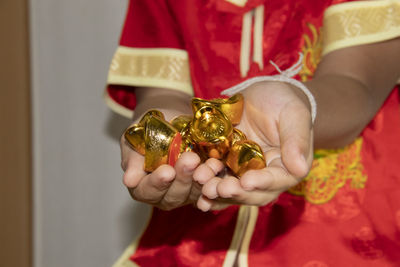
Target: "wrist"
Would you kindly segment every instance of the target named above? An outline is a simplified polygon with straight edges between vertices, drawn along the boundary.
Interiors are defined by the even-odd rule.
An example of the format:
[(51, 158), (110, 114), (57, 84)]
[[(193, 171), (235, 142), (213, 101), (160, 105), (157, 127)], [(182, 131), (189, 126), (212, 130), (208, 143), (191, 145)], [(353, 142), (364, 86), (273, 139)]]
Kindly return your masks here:
[(291, 84), (288, 84), (288, 85), (293, 93), (296, 95), (307, 108), (310, 112), (311, 115), (312, 111), (312, 106), (310, 101), (306, 94), (301, 90), (298, 89), (300, 88), (296, 86)]
[(316, 116), (317, 111), (317, 107), (315, 99), (308, 88), (304, 84), (297, 80), (292, 77), (299, 73), (302, 67), (303, 54), (299, 53), (299, 58), (297, 62), (293, 66), (283, 71), (273, 62), (271, 60), (270, 62), (276, 69), (280, 74), (269, 76), (260, 76), (251, 78), (243, 82), (221, 92), (222, 95), (226, 95), (230, 96), (241, 91), (254, 84), (260, 82), (266, 81), (281, 82), (286, 83), (292, 85), (291, 89), (292, 88), (296, 88), (304, 93), (308, 100), (310, 107), (312, 123), (314, 123)]
[(169, 121), (176, 116), (183, 114), (191, 114), (191, 105), (190, 107), (191, 96), (178, 91), (166, 89), (152, 88), (140, 88), (136, 95), (137, 95), (137, 104), (134, 115), (133, 120), (135, 121), (140, 119), (148, 110), (155, 109), (161, 111), (164, 115), (166, 120)]
[(284, 82), (290, 85), (290, 88), (294, 89), (293, 92), (295, 92), (298, 97), (303, 101), (309, 109), (311, 116), (312, 124), (314, 124), (316, 118), (317, 110), (317, 104), (315, 99), (312, 93), (311, 92), (304, 83), (301, 82), (292, 78), (287, 77), (282, 75), (280, 78), (280, 81)]
[(141, 105), (136, 107), (133, 118), (133, 122), (135, 123), (139, 121), (145, 113), (149, 111), (150, 110), (157, 110), (164, 114), (165, 120), (170, 121), (175, 117), (184, 114), (190, 114), (191, 110), (182, 105), (177, 104), (173, 107), (169, 107), (160, 105), (156, 105), (153, 104), (149, 105)]

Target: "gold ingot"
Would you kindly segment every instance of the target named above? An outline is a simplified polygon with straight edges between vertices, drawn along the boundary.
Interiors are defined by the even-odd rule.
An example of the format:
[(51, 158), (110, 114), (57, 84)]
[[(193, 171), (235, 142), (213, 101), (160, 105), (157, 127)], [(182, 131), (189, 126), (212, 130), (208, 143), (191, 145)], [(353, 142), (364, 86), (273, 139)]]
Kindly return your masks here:
[(241, 118), (243, 110), (244, 103), (243, 99), (243, 95), (239, 93), (234, 95), (230, 98), (226, 99), (219, 98), (211, 100), (206, 100), (199, 98), (192, 98), (192, 107), (194, 115), (200, 108), (206, 106), (213, 106), (219, 109), (226, 115), (233, 125), (236, 125), (240, 123)]
[(144, 127), (137, 124), (135, 124), (129, 128), (125, 131), (124, 136), (127, 141), (135, 151), (142, 155), (145, 155), (145, 131)]
[(205, 161), (209, 158), (224, 159), (229, 150), (230, 143), (228, 138), (221, 138), (220, 142), (216, 144), (203, 143), (199, 142), (200, 143), (194, 143), (193, 149), (200, 157), (203, 162)]
[(144, 126), (146, 122), (149, 118), (151, 116), (159, 117), (160, 118), (164, 120), (165, 120), (164, 114), (158, 110), (150, 110), (146, 112), (141, 119), (138, 124)]
[(247, 138), (245, 134), (243, 132), (236, 128), (234, 128), (233, 131), (232, 140), (232, 144), (236, 144), (235, 143), (240, 141), (247, 140)]
[(169, 123), (162, 118), (158, 116), (149, 115), (145, 121), (144, 127), (145, 131), (144, 137), (145, 143), (145, 164), (144, 168), (146, 172), (151, 172), (161, 165), (168, 164), (174, 166), (180, 154), (182, 139), (180, 133)]
[(193, 118), (192, 116), (186, 115), (181, 115), (176, 117), (171, 120), (171, 125), (180, 132), (185, 131), (185, 130), (191, 122)]
[(210, 157), (220, 159), (224, 158), (228, 151), (231, 143), (233, 128), (232, 124), (224, 113), (219, 109), (213, 106), (204, 106), (198, 109), (194, 115), (193, 122), (191, 123), (190, 132), (191, 140), (196, 144), (195, 148), (199, 153), (201, 158), (204, 159)]
[(264, 155), (259, 145), (252, 141), (248, 140), (242, 140), (244, 141), (239, 141), (232, 145), (231, 149), (227, 156), (226, 160), (226, 164), (237, 177), (241, 177), (247, 170), (253, 170), (262, 169), (266, 167)]
[(146, 122), (149, 118), (151, 116), (156, 116), (161, 118), (164, 119), (164, 117), (163, 113), (157, 110), (149, 110), (149, 111), (145, 113), (141, 119), (138, 124), (133, 125), (125, 131), (124, 136), (127, 141), (135, 151), (142, 155), (145, 155), (145, 131), (144, 126)]
[(171, 122), (171, 124), (174, 128), (178, 130), (182, 136), (182, 143), (181, 152), (188, 151), (192, 151), (193, 149), (193, 143), (190, 136), (190, 129), (193, 118), (192, 116), (186, 115), (182, 115), (175, 117)]

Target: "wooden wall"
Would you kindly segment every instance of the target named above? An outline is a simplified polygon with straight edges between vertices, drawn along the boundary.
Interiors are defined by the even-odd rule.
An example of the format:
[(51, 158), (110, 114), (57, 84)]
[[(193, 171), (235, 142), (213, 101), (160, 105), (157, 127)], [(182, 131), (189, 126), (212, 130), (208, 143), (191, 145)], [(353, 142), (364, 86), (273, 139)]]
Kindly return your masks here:
[(23, 267), (32, 266), (32, 229), (31, 224), (32, 220), (31, 181), (31, 154), (30, 89), (29, 57), (28, 8), (27, 0), (2, 0), (0, 4), (0, 257), (2, 266), (14, 266)]

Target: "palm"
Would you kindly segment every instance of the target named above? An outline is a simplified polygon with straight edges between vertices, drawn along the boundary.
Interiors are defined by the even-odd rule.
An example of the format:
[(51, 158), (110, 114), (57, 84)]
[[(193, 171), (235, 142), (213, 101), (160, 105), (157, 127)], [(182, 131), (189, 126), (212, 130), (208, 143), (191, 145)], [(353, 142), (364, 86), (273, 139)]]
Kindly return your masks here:
[(242, 204), (261, 205), (268, 203), (278, 196), (283, 191), (299, 182), (308, 172), (312, 161), (312, 127), (309, 109), (300, 92), (300, 97), (297, 90), (284, 83), (269, 82), (256, 84), (246, 89), (243, 93), (245, 101), (244, 109), (241, 121), (237, 127), (246, 134), (247, 138), (258, 143), (264, 152), (267, 168), (260, 170), (247, 171), (239, 180), (228, 175), (222, 179), (216, 177), (203, 187), (203, 194), (208, 197), (215, 196), (215, 191), (220, 198), (219, 200)]
[(283, 120), (291, 121), (293, 117), (305, 117), (310, 116), (306, 106), (286, 84), (278, 83), (268, 83), (267, 85), (259, 84), (247, 89), (244, 93), (245, 97), (245, 102), (243, 114), (241, 122), (237, 127), (245, 133), (248, 138), (256, 142), (262, 147), (263, 151), (267, 151), (273, 148), (281, 148), (281, 137), (282, 131), (287, 123)]

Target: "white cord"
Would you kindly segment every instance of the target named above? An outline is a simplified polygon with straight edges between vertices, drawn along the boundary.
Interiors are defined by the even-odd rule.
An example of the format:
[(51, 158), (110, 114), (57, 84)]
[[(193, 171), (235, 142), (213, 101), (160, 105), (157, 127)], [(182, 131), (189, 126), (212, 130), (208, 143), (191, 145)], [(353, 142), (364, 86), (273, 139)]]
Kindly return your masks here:
[(221, 95), (231, 96), (246, 89), (251, 85), (258, 82), (267, 81), (272, 81), (285, 82), (293, 85), (300, 89), (307, 97), (309, 101), (311, 107), (311, 111), (312, 123), (314, 123), (316, 117), (317, 109), (317, 105), (314, 97), (308, 88), (304, 84), (297, 80), (292, 78), (301, 71), (302, 65), (303, 55), (299, 52), (299, 60), (292, 66), (284, 71), (282, 71), (273, 61), (269, 61), (276, 69), (280, 74), (276, 75), (268, 76), (260, 76), (254, 77), (244, 81), (243, 82), (225, 90), (221, 92)]

